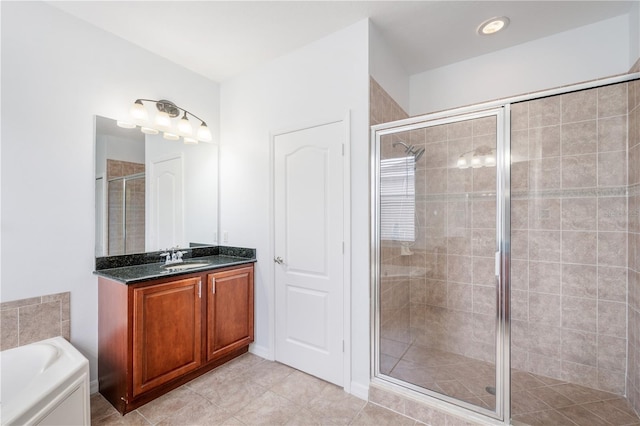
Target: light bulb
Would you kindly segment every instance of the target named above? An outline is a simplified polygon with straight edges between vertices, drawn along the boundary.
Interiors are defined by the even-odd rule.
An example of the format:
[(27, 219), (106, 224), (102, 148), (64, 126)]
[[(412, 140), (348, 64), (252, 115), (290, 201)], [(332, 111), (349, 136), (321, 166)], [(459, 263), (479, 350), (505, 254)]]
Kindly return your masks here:
[(473, 156), (471, 160), (471, 167), (474, 168), (478, 168), (482, 167), (482, 164), (480, 158), (476, 156)]
[(116, 123), (118, 127), (129, 129), (132, 129), (136, 127), (136, 124), (124, 121), (118, 120)]
[(141, 127), (141, 132), (145, 133), (146, 134), (155, 135), (159, 133), (160, 132), (156, 129), (148, 127)]
[(137, 121), (141, 122), (145, 121), (145, 123), (148, 119), (148, 113), (141, 100), (136, 100), (134, 104), (132, 106), (130, 112), (131, 116)]
[(179, 136), (173, 133), (167, 132), (163, 132), (163, 137), (168, 140), (179, 140), (180, 138)]
[(184, 137), (184, 144), (198, 144), (198, 140), (194, 138), (190, 137)]
[(503, 16), (501, 17), (492, 18), (488, 20), (483, 22), (477, 29), (477, 33), (481, 35), (491, 35), (496, 33), (504, 29), (509, 25), (510, 21), (508, 17)]
[(203, 123), (199, 126), (197, 135), (197, 139), (202, 141), (209, 142), (212, 140), (212, 135), (205, 122), (201, 122)]
[(155, 122), (160, 128), (164, 128), (168, 129), (171, 125), (171, 119), (169, 115), (166, 112), (162, 111), (158, 111), (156, 114), (155, 118)]
[(469, 168), (468, 167), (468, 165), (466, 159), (463, 157), (459, 157), (457, 161), (457, 167), (461, 169)]
[(179, 134), (183, 135), (188, 136), (192, 135), (193, 130), (190, 122), (187, 117), (186, 112), (185, 112), (183, 116), (179, 122), (177, 127), (178, 129)]
[(485, 34), (491, 34), (495, 33), (499, 31), (503, 28), (505, 24), (503, 21), (497, 20), (489, 23), (482, 28), (482, 32)]

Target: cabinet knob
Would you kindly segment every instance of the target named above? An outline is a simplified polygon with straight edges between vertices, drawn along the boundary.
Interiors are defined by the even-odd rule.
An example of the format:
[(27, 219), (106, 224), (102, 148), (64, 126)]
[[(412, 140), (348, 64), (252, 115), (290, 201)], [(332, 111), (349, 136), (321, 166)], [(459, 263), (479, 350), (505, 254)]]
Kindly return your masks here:
[(274, 262), (279, 264), (283, 264), (284, 262), (282, 258), (278, 256), (274, 258)]

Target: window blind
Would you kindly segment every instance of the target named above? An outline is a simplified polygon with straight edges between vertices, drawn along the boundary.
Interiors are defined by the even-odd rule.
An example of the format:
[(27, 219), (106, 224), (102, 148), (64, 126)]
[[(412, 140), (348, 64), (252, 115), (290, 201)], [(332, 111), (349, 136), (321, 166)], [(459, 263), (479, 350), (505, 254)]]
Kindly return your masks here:
[(410, 242), (415, 241), (415, 160), (414, 156), (380, 160), (380, 239), (397, 241)]

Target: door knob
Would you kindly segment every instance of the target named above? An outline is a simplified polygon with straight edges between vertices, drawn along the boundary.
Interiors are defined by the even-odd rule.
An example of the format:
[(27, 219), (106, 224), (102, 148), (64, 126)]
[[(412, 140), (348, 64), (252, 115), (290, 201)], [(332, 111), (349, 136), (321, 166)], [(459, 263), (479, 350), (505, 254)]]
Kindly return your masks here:
[(274, 258), (274, 262), (279, 264), (283, 264), (284, 262), (282, 258), (278, 256)]

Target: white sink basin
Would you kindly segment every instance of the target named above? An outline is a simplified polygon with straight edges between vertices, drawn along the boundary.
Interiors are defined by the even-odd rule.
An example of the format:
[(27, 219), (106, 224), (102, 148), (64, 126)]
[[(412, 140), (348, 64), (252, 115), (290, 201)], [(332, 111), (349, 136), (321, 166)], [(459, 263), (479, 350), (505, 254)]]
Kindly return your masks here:
[(167, 265), (164, 265), (163, 268), (170, 271), (177, 271), (184, 270), (201, 267), (207, 266), (212, 263), (208, 261), (185, 261), (185, 262)]

